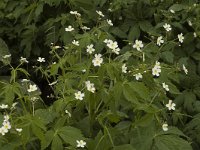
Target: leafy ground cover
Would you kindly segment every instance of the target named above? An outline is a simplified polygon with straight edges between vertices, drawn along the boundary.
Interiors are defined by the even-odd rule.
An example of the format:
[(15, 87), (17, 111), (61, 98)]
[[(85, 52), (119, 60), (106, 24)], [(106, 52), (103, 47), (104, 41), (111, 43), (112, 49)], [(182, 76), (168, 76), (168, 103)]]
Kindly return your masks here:
[(1, 63), (0, 74), (0, 146), (2, 150), (46, 150), (50, 149), (55, 150), (70, 149), (103, 150), (200, 150), (200, 52), (199, 26), (200, 8), (197, 0), (89, 0), (37, 0), (33, 1), (25, 0), (17, 1), (1, 0), (0, 5), (0, 59)]

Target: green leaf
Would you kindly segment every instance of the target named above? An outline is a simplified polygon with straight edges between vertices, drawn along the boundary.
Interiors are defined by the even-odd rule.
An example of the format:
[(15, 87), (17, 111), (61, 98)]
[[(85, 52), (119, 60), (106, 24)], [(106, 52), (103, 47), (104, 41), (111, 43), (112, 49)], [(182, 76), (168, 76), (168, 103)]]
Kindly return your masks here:
[(77, 142), (76, 144), (76, 140), (83, 140), (83, 136), (80, 130), (76, 128), (70, 126), (67, 126), (63, 127), (60, 129), (58, 131), (59, 136), (65, 141), (65, 143), (69, 144), (73, 146), (76, 146)]
[(147, 126), (152, 122), (154, 118), (154, 114), (147, 114), (143, 116), (138, 120), (134, 123), (134, 125), (139, 126), (143, 126), (143, 127)]
[(140, 34), (140, 30), (138, 25), (133, 25), (135, 26), (131, 27), (128, 35), (128, 40), (133, 41), (134, 41), (139, 38)]
[(10, 57), (8, 58), (4, 58), (2, 57), (6, 55), (10, 55), (10, 54), (7, 44), (0, 38), (0, 61), (1, 61), (6, 65), (10, 63), (11, 59)]
[(41, 149), (43, 150), (49, 146), (52, 141), (54, 137), (54, 131), (50, 130), (46, 132), (45, 136), (45, 140), (41, 141)]
[(173, 63), (174, 59), (174, 54), (170, 51), (166, 51), (161, 53), (161, 57), (165, 62), (169, 63)]
[(153, 27), (149, 21), (143, 21), (139, 22), (139, 25), (142, 31), (143, 30), (144, 32), (148, 32), (151, 31)]
[(112, 29), (111, 32), (112, 33), (117, 36), (121, 38), (127, 38), (127, 37), (126, 33), (119, 28), (117, 27), (116, 27)]
[(137, 103), (135, 104), (139, 103), (137, 97), (136, 98), (136, 93), (134, 92), (132, 88), (129, 84), (125, 84), (123, 88), (123, 93), (124, 95), (127, 100), (133, 103)]
[(155, 139), (155, 143), (153, 149), (158, 150), (184, 150), (182, 149), (188, 150), (192, 150), (192, 148), (190, 144), (185, 140), (177, 136), (173, 135), (163, 135), (161, 136), (157, 136)]
[(31, 125), (33, 126), (31, 126), (33, 134), (37, 137), (39, 137), (37, 138), (41, 140), (39, 141), (44, 141), (45, 139), (45, 137), (43, 131), (38, 127), (34, 124)]
[(186, 8), (188, 7), (182, 4), (176, 4), (172, 5), (169, 9), (169, 10), (180, 11), (184, 9), (188, 9)]
[(43, 122), (45, 126), (46, 125), (52, 122), (53, 122), (53, 121), (57, 115), (56, 112), (52, 112), (52, 110), (48, 109), (37, 109), (35, 112), (35, 116), (39, 117)]
[(43, 6), (44, 4), (43, 3), (39, 3), (36, 8), (35, 13), (36, 17), (40, 15), (43, 11)]
[(137, 150), (131, 146), (133, 145), (127, 144), (123, 144), (125, 145), (115, 146), (115, 148), (113, 149), (118, 150)]
[(184, 107), (188, 112), (192, 113), (194, 110), (193, 111), (194, 107), (194, 104), (196, 100), (196, 95), (194, 93), (190, 92), (185, 92), (183, 93), (184, 97)]
[(63, 147), (62, 142), (58, 135), (55, 135), (52, 142), (51, 146), (51, 150), (63, 150)]
[(139, 82), (130, 82), (129, 85), (131, 86), (132, 90), (136, 92), (139, 96), (141, 98), (145, 100), (150, 101), (150, 94), (149, 89), (143, 84), (145, 83)]

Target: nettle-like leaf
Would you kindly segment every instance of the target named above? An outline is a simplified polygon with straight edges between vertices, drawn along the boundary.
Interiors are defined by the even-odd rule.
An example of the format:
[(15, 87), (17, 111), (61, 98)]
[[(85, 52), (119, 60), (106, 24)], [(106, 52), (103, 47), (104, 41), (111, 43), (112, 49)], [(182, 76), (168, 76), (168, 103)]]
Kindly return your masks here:
[(149, 90), (143, 83), (139, 82), (129, 82), (131, 83), (124, 84), (123, 92), (125, 97), (128, 101), (130, 101), (134, 103), (138, 103), (138, 102), (143, 100), (148, 101), (150, 101), (150, 95)]
[[(169, 128), (169, 130), (165, 132), (161, 131), (159, 131), (159, 129), (156, 130), (155, 126), (152, 124), (145, 127), (139, 128), (137, 126), (135, 130), (134, 128), (135, 137), (132, 138), (131, 143), (136, 149), (140, 149), (143, 150), (148, 149), (159, 150), (163, 149), (170, 150), (183, 149), (185, 146), (188, 150), (192, 150), (192, 148), (189, 142), (182, 138), (183, 137), (185, 136), (181, 131), (176, 128)], [(139, 144), (142, 142), (144, 144)]]
[(5, 65), (10, 63), (11, 59), (11, 57), (4, 58), (7, 54), (7, 56), (10, 55), (11, 55), (8, 48), (7, 44), (0, 38), (0, 61), (4, 63)]

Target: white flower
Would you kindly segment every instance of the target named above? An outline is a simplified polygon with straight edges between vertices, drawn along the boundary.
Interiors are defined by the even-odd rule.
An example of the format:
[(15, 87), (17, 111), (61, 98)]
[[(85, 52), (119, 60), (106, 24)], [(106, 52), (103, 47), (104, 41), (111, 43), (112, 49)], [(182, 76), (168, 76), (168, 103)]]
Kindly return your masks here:
[(11, 57), (11, 54), (6, 55), (2, 56), (4, 59)]
[(16, 128), (16, 131), (20, 133), (21, 131), (22, 133), (22, 128)]
[(105, 39), (104, 42), (105, 43), (107, 44), (113, 40)]
[(29, 82), (31, 80), (26, 79), (22, 79), (21, 82)]
[(76, 11), (70, 11), (70, 14), (76, 15), (80, 17), (82, 15)]
[(3, 123), (3, 127), (8, 130), (11, 129), (11, 126), (9, 121), (4, 121)]
[(175, 110), (175, 108), (176, 104), (171, 101), (173, 100), (169, 100), (169, 102), (170, 103), (166, 104), (166, 106), (168, 109), (169, 110)]
[(162, 36), (161, 36), (157, 38), (157, 45), (160, 46), (161, 46), (162, 43), (163, 45), (164, 41)]
[(152, 74), (155, 76), (159, 76), (161, 71), (161, 69), (159, 68), (154, 67), (152, 70)]
[(37, 61), (40, 62), (45, 62), (45, 58), (38, 57)]
[(79, 41), (73, 40), (72, 43), (73, 44), (77, 46), (79, 46)]
[(190, 26), (192, 26), (192, 23), (189, 19), (188, 24)]
[(86, 144), (86, 142), (82, 140), (78, 141), (79, 140), (76, 140), (77, 144), (77, 147), (81, 147), (84, 148)]
[(90, 28), (86, 26), (82, 26), (84, 27), (81, 27), (81, 29), (86, 30), (90, 30)]
[(127, 69), (126, 64), (123, 64), (122, 67), (122, 73), (127, 73)]
[(15, 109), (15, 108), (18, 103), (19, 102), (16, 102), (12, 104), (11, 109)]
[(160, 61), (159, 63), (157, 60), (155, 65), (153, 69), (152, 67), (152, 75), (159, 77), (158, 76), (160, 75), (161, 71)]
[(86, 69), (83, 69), (82, 72), (85, 73), (86, 71)]
[(10, 116), (9, 118), (9, 115), (5, 115), (4, 118), (4, 122), (9, 120)]
[(178, 39), (180, 43), (183, 43), (184, 37), (182, 33), (180, 34), (178, 34)]
[(139, 51), (141, 51), (141, 48), (145, 47), (144, 46), (142, 42), (143, 41), (137, 40), (135, 40), (135, 45), (134, 43), (133, 48), (135, 48)]
[(113, 52), (118, 55), (120, 50), (118, 46), (118, 43), (115, 41), (113, 41), (109, 39), (110, 40), (106, 39), (105, 38), (104, 43), (108, 44), (107, 45), (107, 47), (109, 47), (112, 51)]
[(30, 83), (29, 88), (27, 91), (29, 92), (33, 92), (37, 90), (37, 86), (35, 85), (36, 84), (32, 85)]
[(23, 57), (20, 57), (20, 61), (23, 62), (28, 63), (27, 59)]
[(58, 81), (53, 81), (55, 82), (49, 83), (49, 86), (55, 85), (57, 82)]
[(95, 92), (95, 90), (94, 83), (89, 82), (91, 81), (86, 81), (85, 83), (87, 90), (93, 93)]
[(168, 131), (168, 124), (164, 123), (162, 126), (163, 131)]
[(3, 125), (0, 129), (0, 134), (5, 135), (5, 133), (9, 132), (8, 131)]
[(65, 113), (68, 114), (69, 117), (71, 117), (71, 113), (67, 110), (65, 110)]
[(100, 54), (95, 54), (95, 57), (92, 61), (93, 65), (96, 66), (101, 66), (101, 65), (103, 62), (103, 58), (100, 58), (103, 56)]
[(99, 16), (104, 17), (103, 13), (100, 11), (96, 11), (96, 12)]
[(8, 105), (2, 104), (0, 106), (1, 109), (7, 109), (8, 107)]
[(4, 115), (6, 116), (3, 116), (4, 120), (5, 123), (7, 121), (11, 118), (7, 115)]
[(83, 100), (83, 97), (86, 95), (83, 93), (80, 92), (82, 91), (77, 91), (79, 92), (75, 93), (75, 99), (79, 100)]
[(165, 82), (163, 83), (162, 84), (163, 88), (167, 91), (169, 91), (169, 87)]
[(113, 26), (113, 24), (111, 20), (107, 19), (107, 23), (111, 26)]
[(143, 77), (141, 73), (138, 73), (134, 75), (137, 81), (138, 80), (143, 78), (141, 77)]
[(74, 28), (70, 25), (66, 28), (65, 29), (66, 32), (70, 32), (74, 30)]
[(197, 36), (196, 31), (195, 33), (194, 31), (193, 35), (196, 39)]
[(54, 49), (58, 49), (62, 47), (60, 46), (56, 45), (58, 46), (53, 46)]
[(188, 71), (184, 64), (183, 65), (183, 71), (186, 73), (184, 74), (188, 74)]
[(167, 32), (171, 30), (172, 30), (171, 25), (166, 23), (163, 25), (163, 26)]
[(118, 55), (119, 55), (120, 49), (118, 48), (114, 49), (112, 49), (112, 52)]
[(170, 9), (170, 12), (174, 14), (176, 12), (174, 10)]
[(87, 46), (87, 50), (86, 51), (90, 54), (91, 54), (96, 50), (93, 48), (94, 46), (95, 45), (91, 44)]

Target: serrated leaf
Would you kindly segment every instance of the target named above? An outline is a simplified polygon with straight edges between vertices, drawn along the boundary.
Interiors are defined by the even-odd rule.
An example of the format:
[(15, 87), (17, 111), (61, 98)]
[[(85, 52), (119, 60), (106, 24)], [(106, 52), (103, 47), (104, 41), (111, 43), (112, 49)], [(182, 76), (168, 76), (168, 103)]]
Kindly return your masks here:
[(169, 63), (173, 63), (174, 59), (174, 54), (170, 51), (166, 51), (161, 53), (161, 57), (165, 62)]
[(137, 150), (131, 146), (133, 145), (127, 144), (123, 144), (125, 145), (115, 146), (115, 148), (113, 149), (118, 150)]
[(133, 41), (139, 38), (140, 34), (140, 30), (138, 25), (133, 25), (135, 26), (131, 27), (128, 35), (128, 40)]
[(59, 136), (57, 135), (55, 135), (52, 142), (51, 146), (51, 150), (63, 150), (63, 147), (62, 142)]
[(145, 100), (150, 101), (150, 96), (149, 89), (143, 84), (145, 83), (139, 82), (130, 82), (129, 85), (131, 86), (132, 90), (136, 92), (139, 96), (141, 98)]
[(136, 98), (136, 93), (134, 92), (132, 88), (129, 84), (125, 84), (123, 88), (123, 93), (126, 99), (131, 102), (134, 103), (139, 103), (137, 97)]
[(182, 4), (175, 4), (173, 5), (169, 8), (169, 10), (180, 11), (187, 8), (188, 7)]
[(127, 37), (126, 33), (119, 28), (117, 27), (116, 27), (112, 29), (111, 32), (112, 33), (117, 36), (121, 38), (127, 38)]
[(10, 55), (10, 54), (7, 44), (0, 38), (0, 61), (1, 61), (5, 64), (9, 64), (11, 60), (10, 56), (9, 58), (4, 58), (2, 57), (6, 55)]
[(63, 127), (60, 129), (58, 131), (59, 136), (65, 141), (65, 143), (69, 144), (73, 146), (76, 146), (77, 142), (76, 144), (76, 140), (83, 140), (83, 136), (80, 130), (74, 127), (68, 126), (64, 126), (66, 127)]

